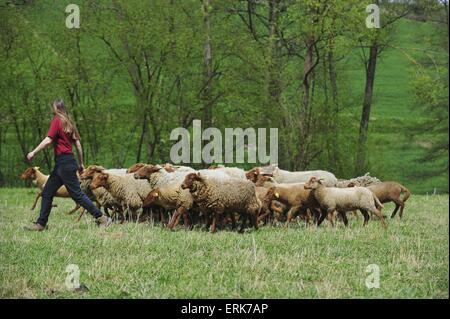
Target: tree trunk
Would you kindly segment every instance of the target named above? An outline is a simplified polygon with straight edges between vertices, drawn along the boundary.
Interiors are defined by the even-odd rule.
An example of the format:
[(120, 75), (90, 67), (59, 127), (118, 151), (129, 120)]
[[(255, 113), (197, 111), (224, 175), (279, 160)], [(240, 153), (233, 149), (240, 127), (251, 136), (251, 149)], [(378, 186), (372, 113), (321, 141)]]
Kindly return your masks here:
[(302, 84), (302, 95), (300, 105), (299, 124), (300, 128), (299, 141), (299, 147), (298, 154), (294, 169), (305, 169), (309, 161), (308, 156), (308, 149), (310, 137), (310, 118), (309, 114), (310, 110), (310, 92), (312, 73), (314, 66), (313, 62), (314, 48), (314, 37), (310, 36), (307, 40), (305, 57), (303, 69)]
[(141, 154), (144, 138), (147, 132), (147, 113), (145, 112), (143, 117), (142, 124), (142, 128), (141, 133), (138, 144), (137, 154), (136, 159), (136, 163), (139, 163), (141, 160)]
[[(202, 100), (203, 104), (202, 115), (202, 127), (207, 128), (212, 126), (212, 110), (213, 104), (211, 91), (212, 87), (213, 70), (212, 63), (211, 31), (210, 10), (210, 0), (203, 0), (202, 6), (203, 12), (204, 38), (204, 53), (203, 58), (204, 76), (203, 83)], [(206, 141), (202, 141), (202, 147), (208, 142)], [(206, 167), (206, 162), (202, 164)]]
[(364, 173), (366, 162), (366, 145), (368, 133), (368, 128), (372, 103), (373, 90), (374, 86), (375, 75), (377, 58), (378, 54), (378, 45), (376, 42), (371, 45), (370, 50), (369, 58), (367, 62), (366, 69), (366, 80), (362, 113), (361, 117), (359, 133), (357, 154), (356, 165), (356, 174), (360, 175)]

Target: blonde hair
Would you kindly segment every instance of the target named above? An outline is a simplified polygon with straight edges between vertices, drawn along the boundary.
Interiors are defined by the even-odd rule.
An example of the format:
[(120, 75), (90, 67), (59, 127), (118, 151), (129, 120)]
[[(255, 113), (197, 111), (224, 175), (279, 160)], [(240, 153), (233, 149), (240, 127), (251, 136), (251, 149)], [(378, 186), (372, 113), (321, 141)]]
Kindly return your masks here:
[(63, 100), (61, 99), (56, 99), (53, 103), (53, 105), (55, 109), (56, 115), (60, 118), (62, 127), (64, 131), (65, 132), (70, 135), (74, 140), (80, 139), (80, 136), (77, 128), (75, 122), (69, 113), (65, 104)]

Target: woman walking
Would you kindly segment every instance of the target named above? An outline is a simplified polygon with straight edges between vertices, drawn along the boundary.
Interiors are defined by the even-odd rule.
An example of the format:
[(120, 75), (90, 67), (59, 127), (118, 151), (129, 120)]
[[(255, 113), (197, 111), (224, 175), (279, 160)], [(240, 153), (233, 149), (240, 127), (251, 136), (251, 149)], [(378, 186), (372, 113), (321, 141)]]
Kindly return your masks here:
[[(58, 99), (53, 102), (52, 107), (54, 115), (49, 128), (47, 135), (37, 147), (26, 156), (30, 162), (37, 153), (52, 144), (54, 148), (55, 162), (55, 166), (48, 179), (43, 190), (42, 195), (41, 208), (39, 217), (36, 222), (30, 226), (25, 227), (26, 230), (37, 231), (41, 231), (45, 229), (52, 206), (53, 198), (59, 188), (64, 185), (72, 199), (92, 214), (98, 225), (106, 227), (111, 224), (111, 218), (105, 216), (81, 190), (79, 181), (76, 172), (84, 170), (82, 149), (80, 141), (80, 136), (76, 127), (75, 123), (69, 113), (62, 99)], [(72, 151), (72, 144), (75, 144), (78, 155), (78, 166)]]

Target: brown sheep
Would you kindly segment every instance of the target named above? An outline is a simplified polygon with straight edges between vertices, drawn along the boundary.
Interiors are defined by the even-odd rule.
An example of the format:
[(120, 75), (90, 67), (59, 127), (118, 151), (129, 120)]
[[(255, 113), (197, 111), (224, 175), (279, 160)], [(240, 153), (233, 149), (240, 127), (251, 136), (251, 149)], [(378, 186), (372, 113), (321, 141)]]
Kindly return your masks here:
[(346, 216), (346, 212), (358, 209), (360, 210), (364, 217), (364, 226), (366, 226), (370, 217), (368, 212), (373, 213), (380, 218), (383, 226), (386, 227), (385, 222), (380, 210), (383, 206), (375, 194), (365, 187), (342, 188), (332, 187), (327, 187), (323, 184), (322, 180), (312, 177), (305, 186), (306, 189), (311, 189), (313, 195), (319, 204), (322, 210), (318, 225), (322, 222), (326, 215), (337, 211), (341, 216), (346, 226), (349, 224)]
[(309, 223), (311, 219), (311, 212), (308, 212), (308, 210), (316, 210), (320, 209), (319, 204), (313, 195), (311, 190), (305, 189), (305, 183), (295, 183), (291, 184), (278, 184), (269, 188), (267, 192), (265, 200), (263, 205), (267, 205), (268, 201), (277, 200), (286, 205), (289, 209), (287, 215), (286, 226), (288, 226), (291, 220), (295, 217), (296, 213), (300, 211), (306, 216), (306, 219)]
[[(49, 176), (44, 174), (40, 171), (39, 167), (28, 167), (21, 175), (21, 179), (26, 180), (30, 179), (33, 183), (35, 185), (40, 189), (31, 208), (32, 211), (36, 207), (38, 199), (42, 196), (42, 192), (49, 177)], [(71, 198), (65, 186), (63, 184), (57, 191), (54, 197)], [(78, 210), (81, 207), (77, 202), (75, 208), (66, 213), (71, 214)], [(57, 205), (53, 205), (54, 208)]]
[[(367, 187), (369, 189), (377, 196), (381, 203), (394, 202), (396, 206), (394, 210), (391, 215), (391, 218), (394, 218), (399, 208), (401, 209), (399, 214), (400, 218), (402, 218), (406, 200), (410, 197), (411, 193), (407, 188), (400, 184), (396, 182), (392, 181), (386, 181), (388, 182), (383, 182), (376, 184), (371, 185)], [(404, 194), (402, 199), (401, 196), (402, 192)]]

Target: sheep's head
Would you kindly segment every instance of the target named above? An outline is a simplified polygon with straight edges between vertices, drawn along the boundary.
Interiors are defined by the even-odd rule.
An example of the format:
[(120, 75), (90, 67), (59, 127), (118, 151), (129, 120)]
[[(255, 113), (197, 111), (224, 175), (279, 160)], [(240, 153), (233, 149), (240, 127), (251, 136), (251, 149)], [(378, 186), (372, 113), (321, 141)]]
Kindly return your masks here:
[(147, 206), (151, 205), (159, 198), (161, 193), (159, 188), (155, 188), (147, 195), (143, 202), (143, 206)]
[(256, 167), (252, 169), (245, 174), (246, 178), (254, 183), (256, 183), (257, 179), (261, 172), (261, 169), (258, 167)]
[(193, 186), (195, 181), (202, 181), (202, 176), (201, 178), (200, 173), (189, 173), (185, 178), (181, 186), (182, 189), (192, 189)]
[(269, 175), (263, 174), (259, 174), (257, 177), (255, 184), (255, 186), (263, 187), (266, 182), (275, 183), (275, 181), (272, 177), (272, 175), (268, 174)]
[(270, 209), (277, 214), (281, 214), (285, 211), (286, 207), (285, 205), (278, 201), (274, 200), (272, 200), (270, 205)]
[(175, 170), (172, 164), (168, 163), (167, 163), (163, 165), (163, 167), (166, 171), (170, 173), (175, 172)]
[(148, 179), (148, 181), (151, 177), (151, 175), (162, 170), (163, 168), (162, 166), (158, 165), (154, 165), (148, 164), (150, 165), (145, 165), (135, 172), (133, 176), (134, 176), (135, 179)]
[(310, 179), (304, 186), (305, 189), (316, 189), (322, 185), (323, 185), (323, 179), (319, 179), (315, 177), (311, 177)]
[(101, 173), (96, 173), (90, 185), (91, 189), (96, 189), (100, 187), (105, 187), (107, 182), (108, 176), (108, 174), (103, 172)]
[(126, 171), (126, 173), (134, 173), (138, 171), (138, 170), (146, 165), (145, 163), (136, 163), (129, 167)]
[(32, 180), (36, 179), (36, 173), (39, 169), (39, 167), (29, 167), (21, 174), (20, 178), (24, 180), (30, 179)]
[(104, 167), (97, 165), (91, 165), (89, 166), (83, 170), (82, 174), (80, 175), (81, 179), (93, 179), (93, 178), (96, 173), (100, 173), (104, 171), (105, 169)]

